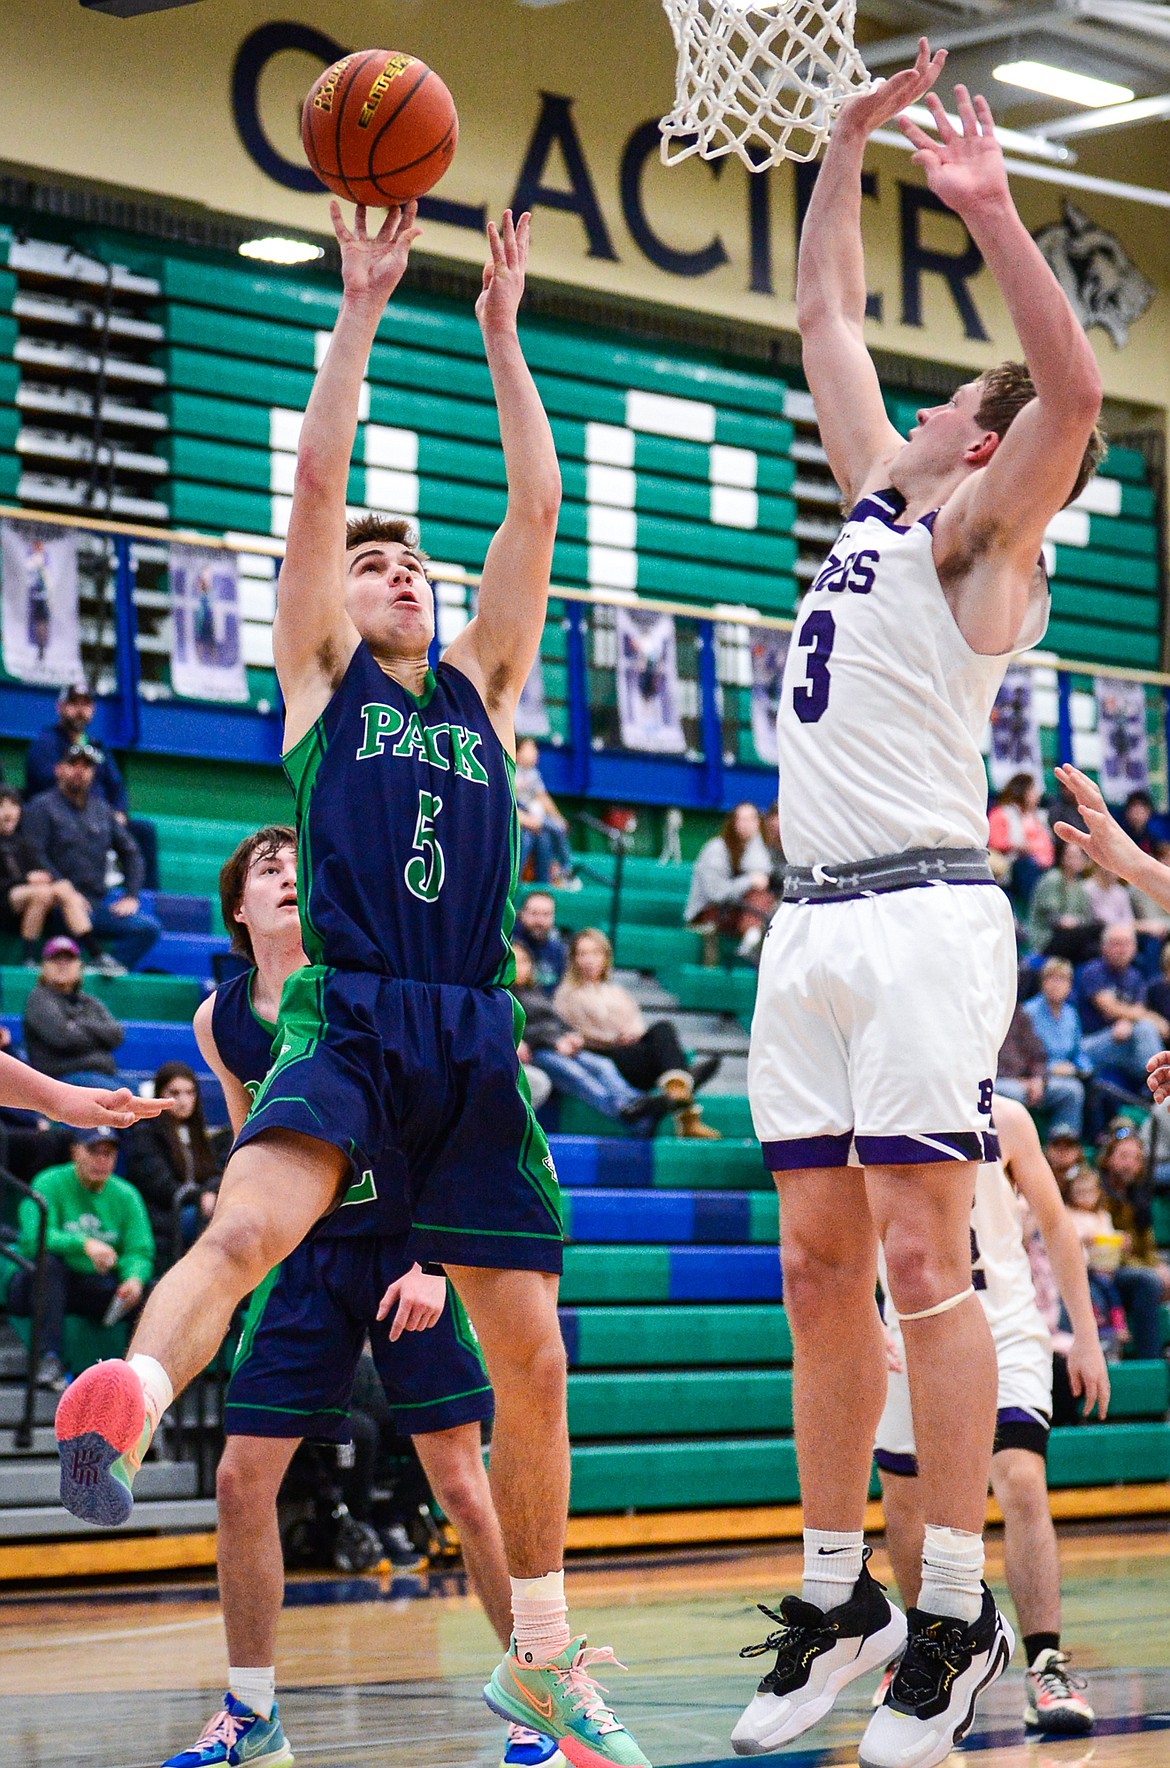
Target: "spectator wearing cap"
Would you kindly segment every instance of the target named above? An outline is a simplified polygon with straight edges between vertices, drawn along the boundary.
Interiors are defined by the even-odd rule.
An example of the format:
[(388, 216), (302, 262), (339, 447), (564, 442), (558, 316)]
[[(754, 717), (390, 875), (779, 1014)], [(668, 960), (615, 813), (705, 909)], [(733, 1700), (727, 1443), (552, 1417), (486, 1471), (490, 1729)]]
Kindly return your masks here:
[(1082, 1048), (1082, 1031), (1079, 1016), (1070, 999), (1074, 978), (1073, 966), (1066, 958), (1054, 957), (1045, 960), (1041, 970), (1040, 992), (1022, 1006), (1045, 1053), (1047, 1064), (1042, 1102), (1045, 1108), (1070, 1125), (1078, 1136), (1082, 1131), (1084, 1110), (1084, 1086), (1081, 1074), (1087, 1067)]
[(113, 1052), (122, 1044), (125, 1032), (103, 1003), (81, 988), (82, 963), (78, 945), (67, 937), (56, 937), (45, 945), (38, 981), (28, 995), (24, 1010), (23, 1033), (29, 1065), (41, 1072), (73, 1084), (108, 1088), (118, 1071)]
[(24, 964), (36, 965), (45, 922), (52, 911), (59, 911), (70, 933), (80, 938), (89, 935), (93, 929), (87, 902), (66, 878), (52, 879), (47, 872), (37, 870), (27, 838), (20, 827), (23, 809), (20, 795), (12, 788), (0, 786), (0, 929), (21, 935)]
[[(132, 968), (141, 963), (162, 932), (159, 921), (142, 910), (139, 899), (144, 877), (142, 858), (134, 840), (105, 799), (93, 791), (98, 757), (86, 744), (72, 744), (55, 768), (56, 785), (33, 799), (24, 812), (24, 830), (37, 868), (55, 880), (64, 876), (88, 902), (93, 930), (81, 943), (100, 969)], [(121, 869), (124, 888), (107, 890), (108, 856), (112, 848)], [(109, 943), (111, 954), (103, 953), (100, 942)]]
[(1102, 936), (1101, 957), (1084, 965), (1078, 977), (1078, 1006), (1085, 1033), (1082, 1050), (1095, 1076), (1107, 1070), (1119, 1073), (1132, 1088), (1146, 1098), (1147, 1063), (1166, 1045), (1170, 1024), (1147, 1006), (1147, 982), (1134, 963), (1137, 950), (1136, 934), (1132, 925), (1117, 924), (1106, 928)]
[(71, 747), (81, 742), (93, 747), (99, 759), (95, 770), (94, 791), (107, 802), (121, 824), (130, 829), (142, 853), (148, 888), (158, 888), (157, 863), (157, 835), (153, 824), (144, 818), (129, 818), (126, 788), (120, 771), (112, 756), (103, 752), (88, 734), (96, 709), (94, 697), (85, 682), (74, 682), (62, 688), (58, 697), (56, 722), (45, 727), (29, 746), (25, 763), (25, 796), (28, 800), (54, 787), (56, 765)]
[[(40, 1379), (59, 1385), (63, 1378), (63, 1327), (67, 1312), (95, 1321), (135, 1316), (153, 1274), (155, 1248), (147, 1211), (136, 1189), (113, 1173), (118, 1147), (116, 1134), (106, 1127), (75, 1132), (69, 1162), (46, 1169), (35, 1179), (32, 1187), (48, 1207)], [(34, 1273), (17, 1269), (7, 1278), (7, 1309), (13, 1315), (30, 1316), (33, 1307)], [(40, 1219), (38, 1205), (26, 1197), (19, 1206), (18, 1249), (28, 1259), (35, 1257)], [(0, 1285), (6, 1279), (0, 1266)]]

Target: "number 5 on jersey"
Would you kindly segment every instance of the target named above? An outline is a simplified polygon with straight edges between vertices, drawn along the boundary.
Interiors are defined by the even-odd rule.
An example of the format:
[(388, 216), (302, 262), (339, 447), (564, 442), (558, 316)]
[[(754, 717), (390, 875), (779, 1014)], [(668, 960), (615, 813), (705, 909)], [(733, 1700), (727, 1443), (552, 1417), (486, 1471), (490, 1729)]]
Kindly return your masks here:
[(442, 888), (445, 876), (445, 864), (443, 852), (435, 831), (435, 822), (442, 809), (442, 798), (420, 789), (418, 812), (413, 840), (414, 854), (406, 863), (404, 877), (407, 887), (415, 897), (425, 902), (435, 902)]

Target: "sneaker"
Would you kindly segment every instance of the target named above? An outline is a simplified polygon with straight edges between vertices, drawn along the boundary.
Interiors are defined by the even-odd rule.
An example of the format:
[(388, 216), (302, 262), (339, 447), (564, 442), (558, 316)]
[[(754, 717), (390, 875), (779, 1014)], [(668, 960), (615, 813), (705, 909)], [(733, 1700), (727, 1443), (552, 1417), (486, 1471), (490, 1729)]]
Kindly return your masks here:
[(68, 1386), (58, 1405), (54, 1422), (60, 1457), (60, 1495), (63, 1506), (82, 1520), (113, 1527), (128, 1520), (133, 1507), (131, 1487), (155, 1428), (147, 1412), (141, 1381), (125, 1361), (113, 1359), (90, 1366)]
[(227, 1691), (222, 1707), (211, 1719), (193, 1746), (168, 1758), (161, 1768), (206, 1768), (211, 1765), (263, 1764), (267, 1768), (293, 1763), (294, 1757), (281, 1725), (275, 1703), (270, 1718), (266, 1721)]
[(871, 1700), (871, 1707), (875, 1710), (883, 1705), (900, 1663), (900, 1659), (895, 1659), (888, 1664)]
[(47, 1352), (40, 1360), (37, 1372), (36, 1381), (38, 1386), (48, 1388), (58, 1393), (63, 1392), (69, 1383), (69, 1376), (59, 1356), (52, 1352)]
[(483, 1692), (488, 1708), (507, 1721), (530, 1727), (534, 1718), (541, 1718), (543, 1733), (558, 1742), (562, 1754), (574, 1768), (650, 1768), (634, 1739), (602, 1700), (603, 1689), (590, 1672), (596, 1663), (618, 1663), (610, 1647), (588, 1648), (584, 1637), (578, 1637), (546, 1665), (532, 1666), (520, 1662), (514, 1641)]
[(952, 1617), (932, 1615), (912, 1607), (908, 1615), (909, 1631), (905, 1651), (882, 1707), (873, 1714), (859, 1748), (859, 1768), (936, 1768), (970, 1729), (978, 1696), (1001, 1676), (1015, 1647), (1015, 1635), (984, 1583), (982, 1611), (976, 1621), (969, 1625)]
[(506, 1746), (499, 1768), (568, 1768), (554, 1739), (525, 1725), (514, 1722), (508, 1725)]
[(93, 961), (92, 965), (88, 966), (94, 974), (110, 976), (124, 976), (128, 974), (127, 967), (119, 962), (109, 952), (102, 952)]
[(738, 1755), (769, 1754), (810, 1729), (830, 1711), (839, 1693), (856, 1678), (887, 1662), (901, 1651), (907, 1632), (905, 1616), (887, 1601), (884, 1590), (864, 1565), (848, 1600), (827, 1612), (795, 1595), (783, 1598), (778, 1614), (760, 1604), (761, 1612), (780, 1625), (762, 1644), (744, 1648), (739, 1655), (750, 1658), (775, 1650), (778, 1657), (735, 1727), (730, 1742)]
[(1094, 1711), (1082, 1692), (1086, 1685), (1083, 1678), (1071, 1676), (1065, 1667), (1069, 1661), (1068, 1654), (1049, 1648), (1041, 1652), (1025, 1676), (1026, 1700), (1024, 1719), (1027, 1730), (1056, 1735), (1084, 1735), (1091, 1731), (1095, 1718)]

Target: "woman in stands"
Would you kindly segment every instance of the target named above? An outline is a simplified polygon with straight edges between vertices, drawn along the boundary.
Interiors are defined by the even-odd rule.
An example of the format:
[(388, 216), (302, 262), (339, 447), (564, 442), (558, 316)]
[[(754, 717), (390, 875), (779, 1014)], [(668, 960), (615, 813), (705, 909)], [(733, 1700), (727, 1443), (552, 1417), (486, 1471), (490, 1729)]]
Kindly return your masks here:
[(0, 789), (0, 931), (21, 937), (23, 962), (26, 967), (36, 967), (41, 939), (47, 919), (54, 910), (59, 911), (69, 932), (81, 939), (93, 930), (87, 902), (66, 878), (53, 879), (48, 872), (36, 869), (32, 851), (20, 828), (23, 807), (20, 794), (10, 787)]
[(738, 955), (755, 961), (766, 929), (778, 902), (770, 887), (774, 858), (763, 837), (759, 811), (755, 805), (743, 801), (729, 813), (719, 833), (703, 845), (695, 861), (684, 917), (686, 924), (704, 933), (704, 963), (714, 966), (719, 960), (720, 935), (739, 939)]
[(1041, 875), (1052, 867), (1054, 860), (1054, 845), (1046, 814), (1041, 806), (1041, 787), (1031, 774), (1022, 772), (1010, 777), (989, 813), (989, 845), (993, 866), (1010, 892), (1020, 913), (1026, 912), (1033, 891)]
[(720, 1057), (709, 1054), (692, 1064), (683, 1049), (674, 1024), (664, 1019), (648, 1025), (635, 999), (626, 988), (612, 979), (612, 946), (599, 929), (587, 928), (578, 931), (570, 944), (568, 969), (553, 997), (553, 1005), (567, 1025), (582, 1037), (586, 1049), (610, 1058), (622, 1077), (638, 1091), (663, 1093), (675, 1102), (677, 1132), (683, 1136), (715, 1139), (719, 1134), (704, 1123), (693, 1095), (718, 1069)]
[[(191, 1068), (181, 1061), (164, 1062), (154, 1077), (154, 1097), (169, 1102), (170, 1109), (158, 1119), (136, 1126), (126, 1141), (126, 1176), (144, 1198), (155, 1239), (158, 1271), (165, 1269), (192, 1241), (213, 1212), (221, 1166), (208, 1135), (198, 1080)], [(193, 1184), (201, 1187), (200, 1197), (183, 1207), (181, 1221), (176, 1219), (175, 1201), (181, 1191)]]

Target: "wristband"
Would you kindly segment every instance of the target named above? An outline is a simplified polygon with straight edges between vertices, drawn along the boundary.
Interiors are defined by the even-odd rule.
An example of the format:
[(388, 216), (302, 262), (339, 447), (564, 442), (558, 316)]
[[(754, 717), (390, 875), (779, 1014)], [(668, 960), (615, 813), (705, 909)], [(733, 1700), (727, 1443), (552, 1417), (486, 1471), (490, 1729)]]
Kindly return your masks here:
[(446, 1276), (445, 1268), (440, 1264), (430, 1261), (426, 1261), (421, 1264), (422, 1273), (426, 1275), (444, 1277)]

